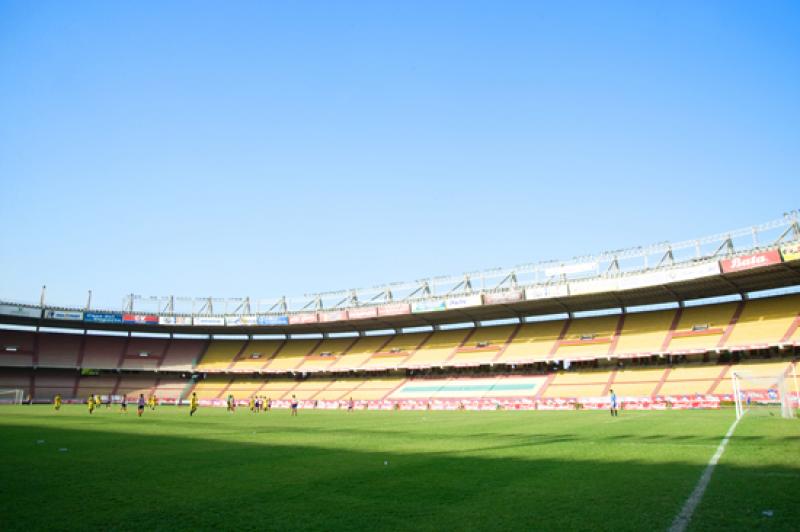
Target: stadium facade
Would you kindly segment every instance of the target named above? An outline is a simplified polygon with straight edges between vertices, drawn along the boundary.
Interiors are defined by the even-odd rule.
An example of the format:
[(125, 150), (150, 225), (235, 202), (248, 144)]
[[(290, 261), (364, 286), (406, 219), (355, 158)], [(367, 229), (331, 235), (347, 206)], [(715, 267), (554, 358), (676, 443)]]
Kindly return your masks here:
[[(240, 400), (255, 395), (268, 396), (279, 406), (294, 394), (308, 406), (334, 408), (349, 397), (370, 408), (549, 408), (600, 407), (612, 386), (630, 407), (713, 406), (730, 397), (729, 373), (744, 363), (751, 371), (795, 377), (800, 333), (800, 295), (763, 293), (800, 286), (800, 226), (795, 212), (779, 220), (742, 230), (673, 244), (667, 243), (557, 261), (383, 286), (267, 300), (128, 296), (120, 310), (47, 305), (44, 289), (39, 304), (0, 301), (0, 388), (20, 388), (34, 401), (48, 401), (57, 393), (70, 400), (92, 393), (114, 397), (141, 393), (154, 394), (167, 401), (181, 401), (194, 391), (208, 404), (232, 394)], [(766, 401), (770, 390), (759, 391)]]

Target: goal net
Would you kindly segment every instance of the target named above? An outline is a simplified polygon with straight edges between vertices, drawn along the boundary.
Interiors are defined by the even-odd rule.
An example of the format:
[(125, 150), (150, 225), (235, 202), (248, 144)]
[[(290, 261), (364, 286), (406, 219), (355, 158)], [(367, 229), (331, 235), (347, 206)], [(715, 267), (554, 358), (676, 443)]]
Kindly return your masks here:
[(22, 404), (23, 400), (23, 393), (24, 393), (22, 389), (18, 389), (0, 388), (0, 404)]
[(795, 418), (795, 408), (784, 373), (773, 375), (753, 375), (744, 371), (733, 372), (732, 381), (737, 419), (741, 418), (745, 413), (752, 408), (768, 406), (780, 406), (780, 413), (783, 418)]

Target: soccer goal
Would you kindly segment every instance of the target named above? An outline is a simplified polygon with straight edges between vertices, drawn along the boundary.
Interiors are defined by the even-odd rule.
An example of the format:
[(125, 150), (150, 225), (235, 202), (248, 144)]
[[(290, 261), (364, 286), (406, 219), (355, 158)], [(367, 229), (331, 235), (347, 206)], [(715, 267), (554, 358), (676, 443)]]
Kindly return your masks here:
[(24, 392), (22, 389), (16, 389), (0, 388), (0, 404), (22, 404), (23, 400)]
[(769, 376), (759, 375), (753, 375), (744, 371), (732, 373), (732, 381), (737, 419), (739, 419), (752, 407), (780, 405), (781, 416), (785, 418), (795, 418), (795, 410), (784, 373)]

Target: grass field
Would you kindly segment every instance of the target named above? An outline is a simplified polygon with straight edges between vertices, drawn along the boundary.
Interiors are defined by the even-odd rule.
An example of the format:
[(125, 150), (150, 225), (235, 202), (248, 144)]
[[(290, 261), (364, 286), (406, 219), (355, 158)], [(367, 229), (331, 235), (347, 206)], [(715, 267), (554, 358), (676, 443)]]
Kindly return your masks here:
[[(84, 406), (65, 406), (59, 414), (44, 406), (1, 406), (0, 411), (0, 527), (4, 530), (172, 530), (177, 529), (312, 530), (667, 530), (734, 419), (733, 411), (625, 412), (613, 419), (605, 412), (345, 412), (303, 411), (294, 419), (284, 410), (254, 415), (244, 408), (231, 415), (220, 409), (203, 408), (191, 419), (186, 408), (162, 407), (139, 418), (132, 412), (123, 417), (115, 407), (89, 416)], [(800, 422), (753, 411), (740, 422), (690, 526), (690, 530), (747, 529), (799, 530), (800, 526)]]

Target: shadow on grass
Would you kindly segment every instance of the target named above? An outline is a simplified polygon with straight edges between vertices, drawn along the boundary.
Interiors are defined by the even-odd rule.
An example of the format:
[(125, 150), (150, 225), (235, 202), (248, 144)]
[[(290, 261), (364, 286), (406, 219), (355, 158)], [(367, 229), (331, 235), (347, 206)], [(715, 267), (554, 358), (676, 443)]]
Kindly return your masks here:
[[(158, 436), (92, 430), (4, 425), (1, 441), (0, 525), (6, 530), (459, 530), (665, 530), (701, 474), (703, 466), (689, 463), (647, 463), (647, 451), (633, 456), (608, 447), (596, 455), (562, 459), (537, 457), (535, 434), (483, 434), (496, 444), (468, 451), (531, 447), (531, 452), (520, 458), (456, 455), (446, 452), (376, 452), (357, 448), (336, 449), (311, 446), (274, 445), (263, 432), (239, 437), (253, 441), (220, 441), (198, 437)], [(751, 491), (752, 486), (739, 486), (736, 479), (773, 475), (757, 494), (783, 513), (783, 496), (789, 509), (795, 507), (790, 495), (797, 477), (780, 475), (768, 467), (733, 468), (720, 465), (733, 505), (725, 511), (747, 513), (737, 525), (762, 526), (764, 517), (742, 507), (741, 489)], [(576, 435), (544, 437), (541, 445), (571, 443)], [(385, 438), (391, 448), (395, 433), (362, 431)], [(780, 513), (769, 522), (772, 526), (787, 524)], [(326, 431), (314, 429), (316, 436), (324, 438)], [(291, 429), (302, 436), (301, 427)], [(710, 519), (722, 519), (715, 512)], [(717, 520), (706, 524), (713, 529)]]

